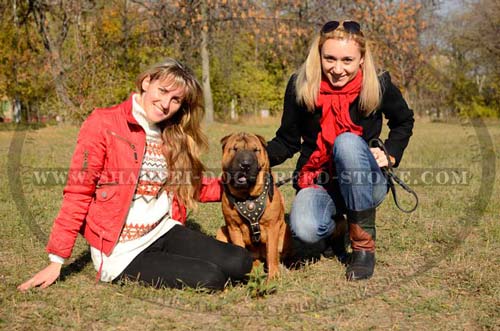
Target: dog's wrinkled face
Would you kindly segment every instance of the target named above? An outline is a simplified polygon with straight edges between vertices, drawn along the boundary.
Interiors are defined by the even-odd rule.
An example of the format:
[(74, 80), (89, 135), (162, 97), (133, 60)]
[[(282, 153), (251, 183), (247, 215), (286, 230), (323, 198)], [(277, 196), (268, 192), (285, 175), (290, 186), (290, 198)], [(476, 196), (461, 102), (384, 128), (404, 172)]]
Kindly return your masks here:
[(246, 133), (236, 133), (222, 138), (221, 141), (223, 151), (222, 166), (224, 173), (223, 178), (226, 183), (237, 189), (248, 189), (254, 186), (257, 182), (259, 173), (263, 170), (268, 170), (269, 166), (267, 154), (265, 147), (266, 142), (264, 138), (257, 135)]

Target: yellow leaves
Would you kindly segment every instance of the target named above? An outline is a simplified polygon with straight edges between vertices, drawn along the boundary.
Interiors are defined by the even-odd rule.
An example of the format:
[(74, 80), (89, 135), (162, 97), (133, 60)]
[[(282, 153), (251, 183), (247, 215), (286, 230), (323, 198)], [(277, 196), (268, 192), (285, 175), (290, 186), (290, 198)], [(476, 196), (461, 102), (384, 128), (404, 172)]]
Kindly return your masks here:
[(424, 50), (420, 43), (419, 34), (427, 25), (420, 15), (421, 6), (415, 0), (399, 1), (382, 0), (378, 1), (356, 0), (356, 8), (351, 12), (352, 17), (360, 21), (365, 34), (372, 42), (370, 44), (372, 52), (380, 65), (392, 73), (396, 81), (402, 77), (406, 83), (414, 77), (416, 71), (421, 65)]

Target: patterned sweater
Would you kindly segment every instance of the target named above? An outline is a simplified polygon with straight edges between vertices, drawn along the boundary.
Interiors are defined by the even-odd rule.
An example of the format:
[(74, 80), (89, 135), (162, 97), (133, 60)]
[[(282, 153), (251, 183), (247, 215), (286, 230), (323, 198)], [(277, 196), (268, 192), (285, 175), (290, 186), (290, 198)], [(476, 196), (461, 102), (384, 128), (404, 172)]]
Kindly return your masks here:
[(136, 256), (171, 229), (175, 225), (181, 223), (171, 219), (171, 198), (166, 191), (160, 191), (167, 177), (167, 167), (165, 159), (161, 151), (162, 142), (160, 129), (153, 123), (148, 122), (145, 112), (137, 102), (134, 94), (133, 105), (133, 115), (146, 132), (146, 148), (135, 192), (125, 224), (117, 244), (109, 256), (103, 254), (97, 249), (91, 246), (91, 253), (94, 266), (98, 272), (102, 257), (101, 281), (111, 281), (121, 274), (124, 270)]

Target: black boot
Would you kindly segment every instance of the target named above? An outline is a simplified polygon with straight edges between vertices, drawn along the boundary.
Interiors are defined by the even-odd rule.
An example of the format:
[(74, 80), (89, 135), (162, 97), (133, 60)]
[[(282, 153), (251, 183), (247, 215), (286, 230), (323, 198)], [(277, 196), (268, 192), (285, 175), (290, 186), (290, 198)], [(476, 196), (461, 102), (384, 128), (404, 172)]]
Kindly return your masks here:
[(357, 280), (370, 278), (373, 274), (375, 263), (375, 241), (376, 237), (375, 224), (375, 208), (362, 211), (348, 211), (347, 214), (349, 226), (349, 235), (351, 242), (352, 254), (346, 270), (346, 274), (347, 280)]

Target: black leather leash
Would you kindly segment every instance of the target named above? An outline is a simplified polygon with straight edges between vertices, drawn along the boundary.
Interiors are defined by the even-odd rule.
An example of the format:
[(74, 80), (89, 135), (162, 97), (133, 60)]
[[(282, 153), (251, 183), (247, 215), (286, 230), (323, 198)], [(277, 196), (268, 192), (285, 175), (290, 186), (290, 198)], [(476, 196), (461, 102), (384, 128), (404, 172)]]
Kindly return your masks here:
[[(416, 192), (412, 189), (395, 174), (390, 159), (388, 152), (384, 144), (380, 138), (375, 138), (369, 141), (369, 147), (377, 147), (381, 149), (385, 154), (387, 158), (388, 162), (388, 166), (382, 168), (382, 172), (386, 175), (387, 180), (393, 196), (394, 201), (397, 207), (402, 211), (406, 213), (410, 213), (414, 211), (418, 206), (419, 201)], [(415, 199), (415, 203), (414, 207), (410, 209), (406, 209), (402, 208), (397, 197), (396, 188), (395, 182), (399, 185), (406, 191), (412, 195)]]

